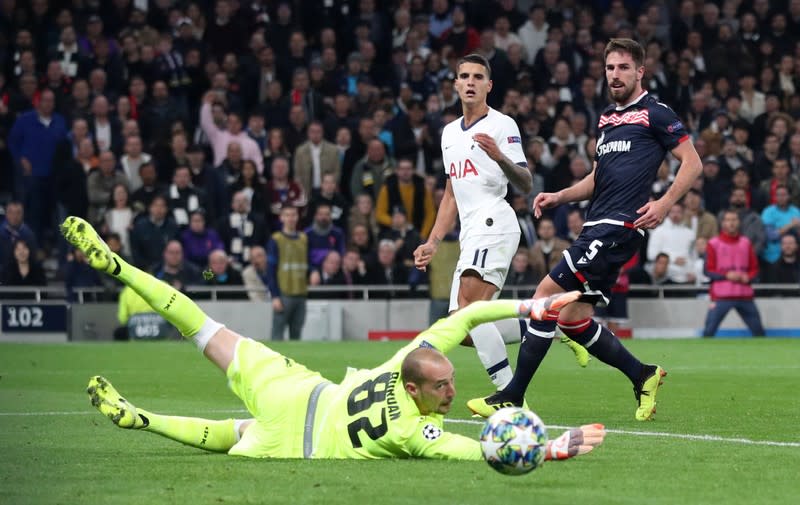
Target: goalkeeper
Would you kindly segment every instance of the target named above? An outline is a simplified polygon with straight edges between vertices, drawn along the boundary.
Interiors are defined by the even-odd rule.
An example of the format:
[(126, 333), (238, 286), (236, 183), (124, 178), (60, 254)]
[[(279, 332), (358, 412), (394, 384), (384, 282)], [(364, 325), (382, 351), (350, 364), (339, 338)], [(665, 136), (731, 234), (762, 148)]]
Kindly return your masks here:
[[(136, 407), (122, 397), (104, 377), (92, 377), (87, 390), (94, 406), (121, 428), (149, 431), (191, 446), (211, 451), (258, 458), (401, 458), (410, 457), (477, 460), (482, 458), (478, 441), (443, 431), (443, 417), (450, 409), (455, 393), (453, 366), (443, 353), (458, 345), (473, 326), (491, 321), (514, 317), (542, 318), (547, 310), (558, 310), (578, 297), (576, 291), (545, 300), (477, 302), (436, 323), (376, 369), (349, 372), (341, 384), (332, 384), (319, 374), (249, 338), (242, 337), (209, 317), (183, 293), (130, 265), (112, 252), (87, 221), (71, 216), (60, 226), (65, 239), (85, 253), (90, 266), (113, 276), (134, 290), (187, 338), (191, 338), (208, 359), (226, 373), (230, 387), (243, 402), (253, 419), (212, 420), (155, 414)], [(601, 425), (588, 425), (568, 431), (548, 444), (547, 459), (564, 459), (588, 452), (601, 443), (606, 433)]]

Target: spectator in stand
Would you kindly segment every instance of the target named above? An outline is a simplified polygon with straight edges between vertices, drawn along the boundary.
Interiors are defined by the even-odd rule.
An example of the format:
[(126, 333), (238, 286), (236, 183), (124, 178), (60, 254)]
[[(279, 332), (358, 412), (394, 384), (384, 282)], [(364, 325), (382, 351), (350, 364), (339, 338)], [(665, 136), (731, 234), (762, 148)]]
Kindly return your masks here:
[[(408, 286), (409, 268), (402, 265), (397, 262), (396, 255), (397, 249), (394, 241), (385, 239), (379, 242), (375, 259), (367, 264), (366, 284), (386, 286)], [(375, 293), (370, 297), (379, 298), (400, 298), (407, 297), (407, 291), (391, 291), (380, 291)]]
[[(238, 270), (234, 267), (230, 259), (224, 250), (217, 249), (210, 252), (208, 256), (208, 268), (213, 276), (204, 278), (206, 286), (221, 287), (242, 287), (244, 284), (242, 277)], [(247, 294), (240, 290), (236, 291), (216, 291), (216, 299), (223, 300), (239, 300), (248, 298)]]
[(227, 144), (226, 156), (222, 163), (216, 167), (216, 171), (223, 177), (226, 185), (232, 184), (240, 175), (244, 161), (241, 145), (236, 140)]
[[(270, 170), (275, 158), (282, 157), (291, 160), (292, 154), (285, 143), (283, 130), (280, 128), (270, 128), (269, 133), (264, 151), (265, 163), (265, 169)], [(271, 177), (271, 171), (265, 174), (266, 176)]]
[[(756, 154), (752, 169), (753, 181), (756, 184), (760, 184), (764, 181), (768, 180), (773, 174), (773, 169), (775, 161), (780, 157), (780, 144), (777, 136), (769, 132), (764, 139), (762, 149)], [(753, 127), (753, 131), (758, 131), (758, 128)]]
[(134, 217), (134, 213), (130, 205), (128, 188), (123, 184), (116, 184), (112, 189), (109, 203), (104, 215), (102, 230), (104, 234), (111, 233), (116, 233), (120, 238), (124, 257), (130, 257), (131, 253), (130, 240), (130, 232), (133, 226)]
[(708, 212), (715, 214), (724, 208), (724, 202), (726, 202), (729, 194), (731, 185), (730, 180), (721, 176), (719, 172), (720, 168), (718, 159), (714, 156), (707, 156), (703, 161), (703, 201)]
[[(340, 253), (334, 250), (330, 250), (326, 255), (319, 268), (311, 271), (309, 278), (309, 286), (339, 286), (347, 284), (342, 268), (342, 257)], [(313, 297), (320, 298), (347, 298), (346, 293), (341, 293), (326, 291), (317, 294), (317, 296), (308, 295), (311, 299)]]
[(411, 160), (415, 172), (421, 175), (428, 173), (433, 170), (433, 161), (439, 152), (440, 146), (440, 141), (433, 126), (429, 125), (425, 117), (425, 107), (421, 100), (412, 99), (408, 105), (407, 114), (394, 120), (393, 135), (395, 148), (394, 153), (397, 158), (406, 158)]
[(156, 194), (152, 198), (148, 210), (148, 214), (136, 220), (131, 235), (131, 248), (133, 261), (136, 266), (149, 272), (161, 259), (162, 253), (168, 242), (177, 238), (179, 230), (173, 219), (168, 213), (168, 206), (166, 197), (160, 194)]
[[(740, 187), (736, 187), (731, 192), (729, 203), (728, 210), (733, 210), (737, 212), (740, 220), (740, 233), (749, 239), (757, 255), (761, 258), (766, 242), (766, 232), (760, 214), (747, 205), (747, 195), (746, 190)], [(718, 217), (720, 222), (723, 216), (721, 212)]]
[(306, 193), (301, 185), (294, 179), (289, 178), (289, 160), (280, 156), (273, 159), (271, 169), (272, 179), (267, 183), (266, 190), (266, 197), (270, 212), (271, 225), (273, 229), (279, 229), (280, 225), (280, 217), (282, 206), (290, 205), (298, 209), (298, 212), (302, 212), (307, 203)]
[(20, 240), (24, 241), (35, 256), (38, 250), (36, 237), (32, 229), (25, 223), (24, 214), (24, 207), (22, 203), (18, 201), (10, 201), (5, 208), (5, 218), (0, 226), (0, 266), (4, 265), (10, 261), (13, 257), (13, 253), (16, 242)]
[(399, 208), (392, 213), (392, 224), (390, 228), (382, 230), (378, 236), (379, 240), (388, 239), (394, 241), (397, 250), (396, 255), (396, 259), (397, 263), (409, 268), (412, 275), (416, 273), (410, 268), (414, 265), (413, 251), (423, 242), (419, 233), (409, 221), (403, 209)]
[[(14, 244), (12, 255), (3, 267), (0, 279), (0, 285), (15, 287), (47, 286), (47, 282), (43, 268), (24, 239), (19, 239)], [(32, 295), (11, 295), (7, 293), (2, 295), (4, 298), (32, 298)]]
[(316, 207), (312, 223), (304, 232), (307, 238), (308, 248), (308, 260), (310, 270), (319, 269), (324, 259), (327, 255), (329, 251), (337, 251), (340, 256), (344, 254), (345, 244), (345, 239), (343, 231), (332, 223), (332, 219), (331, 208), (327, 205), (323, 204)]
[(731, 194), (737, 189), (742, 189), (745, 193), (745, 202), (746, 208), (760, 212), (767, 206), (767, 196), (758, 188), (754, 188), (750, 183), (750, 175), (746, 168), (742, 167), (733, 171)]
[(90, 135), (94, 142), (98, 153), (102, 153), (109, 150), (117, 154), (121, 151), (122, 145), (121, 126), (116, 116), (110, 115), (110, 110), (108, 99), (102, 95), (93, 97), (91, 109), (91, 114), (88, 120)]
[(233, 181), (228, 186), (227, 193), (232, 194), (241, 191), (248, 195), (251, 210), (260, 215), (264, 215), (266, 211), (265, 195), (266, 187), (266, 180), (257, 173), (255, 163), (250, 160), (244, 160), (241, 166), (241, 170)]
[(378, 194), (375, 212), (377, 222), (384, 228), (391, 228), (393, 215), (397, 209), (402, 209), (421, 237), (426, 238), (430, 232), (434, 222), (436, 213), (431, 192), (425, 186), (425, 181), (423, 177), (415, 172), (413, 162), (407, 157), (399, 161), (393, 174), (386, 176)]
[(448, 46), (452, 47), (453, 53), (456, 58), (472, 53), (480, 46), (480, 35), (474, 27), (467, 24), (465, 6), (458, 4), (452, 8), (452, 26), (440, 35), (440, 43), (442, 47)]
[(505, 282), (505, 286), (531, 286), (537, 284), (541, 278), (537, 278), (535, 273), (531, 267), (529, 261), (529, 251), (524, 248), (519, 248), (512, 259), (511, 266), (508, 277)]
[(768, 204), (773, 204), (777, 203), (776, 194), (777, 187), (782, 186), (786, 187), (789, 193), (791, 203), (796, 206), (800, 205), (800, 181), (797, 176), (791, 174), (788, 160), (784, 158), (777, 158), (772, 165), (772, 177), (761, 182), (760, 187), (761, 192), (766, 195)]
[(116, 166), (116, 157), (112, 151), (105, 151), (100, 154), (99, 159), (99, 167), (88, 174), (87, 179), (87, 191), (89, 202), (88, 216), (90, 222), (98, 226), (103, 222), (105, 213), (112, 199), (112, 192), (114, 187), (118, 185), (122, 185), (128, 188), (129, 182), (125, 174), (118, 170)]
[(228, 111), (226, 123), (228, 129), (224, 130), (217, 126), (213, 120), (211, 110), (212, 104), (221, 98), (215, 91), (209, 91), (204, 97), (200, 112), (200, 123), (202, 130), (208, 138), (214, 154), (214, 166), (220, 166), (228, 152), (228, 144), (234, 141), (238, 142), (242, 149), (242, 158), (254, 161), (260, 175), (263, 171), (263, 157), (257, 143), (249, 137), (243, 129), (242, 118), (239, 112)]
[(385, 145), (377, 138), (369, 141), (366, 155), (355, 164), (350, 182), (350, 191), (352, 195), (358, 195), (364, 192), (368, 192), (373, 198), (377, 198), (380, 189), (383, 184), (384, 178), (392, 173), (394, 166), (393, 160), (387, 155)]
[(545, 7), (539, 4), (535, 4), (529, 10), (528, 19), (519, 30), (518, 34), (522, 42), (525, 49), (525, 56), (528, 65), (533, 65), (536, 57), (539, 52), (545, 45), (548, 39), (549, 24), (547, 22)]
[(250, 256), (250, 264), (243, 269), (242, 274), (244, 285), (246, 287), (248, 296), (251, 301), (261, 302), (265, 302), (267, 299), (269, 280), (269, 271), (266, 252), (264, 248), (260, 246), (252, 246)]
[[(780, 258), (774, 263), (767, 265), (766, 270), (762, 281), (766, 283), (787, 284), (800, 284), (800, 263), (798, 260), (798, 240), (796, 236), (791, 234), (786, 234), (781, 237), (780, 247), (781, 251)], [(795, 289), (790, 292), (782, 293), (787, 296), (796, 296), (797, 290)]]
[[(71, 303), (75, 303), (79, 301), (79, 297), (76, 288), (104, 287), (98, 272), (87, 264), (86, 258), (83, 252), (77, 249), (73, 249), (67, 257), (67, 260), (64, 273), (66, 300)], [(97, 300), (97, 297), (91, 295), (87, 298)]]
[[(68, 140), (63, 140), (58, 146), (55, 153), (53, 163), (53, 184), (58, 190), (56, 194), (59, 222), (69, 215), (86, 218), (89, 204), (88, 197), (87, 172), (74, 155), (72, 145)], [(87, 145), (91, 149), (91, 141), (85, 138)]]
[(356, 224), (351, 224), (349, 236), (348, 248), (357, 249), (363, 262), (370, 262), (374, 255), (373, 242), (371, 241), (368, 229), (366, 225), (362, 223), (358, 223)]
[(314, 215), (318, 206), (324, 204), (330, 206), (333, 224), (343, 230), (347, 229), (348, 221), (349, 204), (342, 194), (337, 191), (337, 182), (334, 174), (323, 174), (321, 181), (320, 188), (313, 196), (308, 205), (308, 211), (310, 215)]
[(186, 291), (187, 286), (201, 284), (203, 280), (201, 274), (200, 268), (189, 262), (184, 259), (184, 252), (180, 240), (173, 239), (168, 241), (163, 250), (162, 259), (161, 263), (157, 265), (153, 268), (153, 275), (157, 278), (181, 291)]
[(212, 222), (227, 211), (230, 199), (226, 190), (224, 175), (207, 163), (205, 159), (205, 153), (200, 146), (192, 145), (186, 151), (186, 156), (191, 174), (192, 185), (196, 188), (200, 189), (204, 192), (206, 197), (205, 208), (208, 222)]
[(529, 261), (533, 274), (534, 282), (537, 283), (558, 264), (562, 257), (563, 251), (569, 248), (569, 242), (557, 237), (555, 226), (553, 220), (547, 217), (543, 217), (539, 221), (537, 230), (538, 238), (535, 243), (530, 249), (529, 257)]
[(149, 154), (142, 151), (142, 139), (138, 136), (130, 136), (125, 139), (124, 148), (124, 154), (120, 159), (120, 164), (122, 171), (128, 179), (129, 183), (129, 188), (132, 192), (137, 190), (143, 185), (139, 175), (139, 169), (143, 164), (151, 161), (153, 157)]
[(241, 191), (234, 194), (231, 201), (231, 211), (219, 218), (215, 227), (225, 245), (225, 249), (230, 255), (235, 265), (242, 266), (250, 261), (250, 251), (253, 246), (265, 244), (267, 237), (268, 227), (261, 215), (251, 211), (247, 194)]
[(225, 249), (224, 244), (216, 230), (207, 227), (205, 212), (201, 208), (191, 212), (189, 218), (189, 226), (181, 232), (180, 239), (184, 252), (184, 258), (199, 268), (205, 265), (208, 259), (210, 252), (217, 249)]
[(722, 229), (719, 236), (710, 240), (707, 247), (705, 273), (711, 280), (710, 296), (711, 300), (703, 332), (704, 337), (714, 337), (723, 319), (731, 309), (735, 309), (754, 336), (764, 336), (765, 333), (758, 310), (753, 300), (754, 292), (751, 284), (757, 276), (759, 270), (757, 257), (748, 239), (739, 234), (739, 219), (736, 211), (726, 211), (722, 221)]
[(51, 176), (55, 151), (59, 143), (66, 138), (67, 130), (64, 118), (59, 114), (54, 112), (55, 100), (53, 92), (46, 89), (40, 93), (35, 109), (18, 116), (11, 129), (7, 139), (7, 144), (16, 168), (14, 177), (15, 195), (23, 202), (28, 213), (28, 220), (35, 234), (40, 238), (45, 229), (49, 229), (52, 217), (54, 197), (54, 189)]
[(139, 177), (142, 183), (140, 188), (132, 192), (130, 198), (131, 206), (136, 214), (141, 214), (147, 211), (153, 198), (157, 195), (164, 195), (167, 188), (158, 181), (156, 169), (152, 162), (142, 164), (139, 168)]
[(299, 212), (297, 208), (287, 205), (280, 210), (281, 230), (273, 233), (268, 245), (269, 283), (273, 311), (272, 340), (283, 340), (285, 330), (288, 325), (290, 341), (300, 339), (306, 316), (306, 301), (308, 293), (308, 264), (305, 260), (308, 256), (308, 243), (306, 235), (297, 229), (299, 218)]
[(702, 207), (702, 197), (700, 191), (691, 188), (684, 198), (685, 211), (682, 224), (692, 230), (695, 234), (695, 238), (699, 238), (710, 239), (718, 234), (718, 224), (716, 218)]
[(776, 203), (765, 208), (761, 215), (761, 219), (764, 225), (766, 233), (766, 244), (761, 256), (764, 261), (768, 263), (774, 263), (780, 258), (780, 244), (781, 236), (787, 233), (792, 233), (796, 235), (800, 232), (800, 209), (790, 203), (789, 190), (784, 186), (778, 186), (775, 190), (775, 197)]
[(167, 192), (170, 211), (176, 224), (182, 229), (188, 226), (189, 222), (189, 214), (197, 210), (205, 210), (205, 195), (201, 189), (195, 188), (192, 184), (191, 173), (188, 166), (177, 166), (173, 175), (172, 183), (169, 187)]
[(337, 181), (341, 175), (341, 165), (336, 148), (333, 144), (323, 138), (323, 126), (321, 122), (315, 120), (310, 123), (307, 130), (307, 141), (303, 143), (296, 149), (293, 160), (295, 178), (306, 194), (312, 194), (320, 188), (322, 177), (326, 174), (333, 174)]
[(678, 284), (693, 283), (695, 278), (692, 266), (689, 261), (695, 237), (694, 233), (690, 228), (683, 224), (684, 218), (684, 208), (681, 203), (677, 203), (672, 206), (666, 220), (651, 232), (647, 247), (647, 256), (650, 261), (654, 261), (659, 253), (665, 253), (671, 258), (668, 271), (670, 280)]

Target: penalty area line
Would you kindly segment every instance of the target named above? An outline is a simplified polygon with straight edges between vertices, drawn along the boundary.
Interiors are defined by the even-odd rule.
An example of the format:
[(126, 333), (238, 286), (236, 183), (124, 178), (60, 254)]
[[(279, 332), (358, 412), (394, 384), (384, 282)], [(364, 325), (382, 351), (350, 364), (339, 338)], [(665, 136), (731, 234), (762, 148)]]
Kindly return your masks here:
[[(754, 440), (745, 438), (731, 437), (723, 437), (715, 435), (697, 434), (687, 434), (664, 432), (658, 432), (612, 429), (606, 428), (606, 433), (636, 436), (643, 436), (667, 438), (673, 438), (685, 440), (692, 440), (714, 442), (720, 442), (751, 445), (782, 447), (796, 447), (800, 448), (800, 442), (786, 442), (763, 440)], [(448, 423), (477, 425), (481, 425), (485, 422), (471, 419), (445, 419)], [(547, 425), (548, 428), (563, 429), (571, 429), (571, 426), (551, 425)]]

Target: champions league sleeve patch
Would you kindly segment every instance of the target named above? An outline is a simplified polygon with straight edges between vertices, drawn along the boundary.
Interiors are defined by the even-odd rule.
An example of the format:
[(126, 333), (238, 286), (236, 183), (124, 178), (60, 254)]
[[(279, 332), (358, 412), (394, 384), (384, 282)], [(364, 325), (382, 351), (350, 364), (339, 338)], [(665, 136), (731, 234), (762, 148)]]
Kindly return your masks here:
[(422, 430), (423, 437), (427, 440), (434, 440), (439, 438), (442, 434), (442, 430), (437, 426), (431, 423), (427, 423)]
[(684, 129), (684, 125), (679, 121), (677, 121), (667, 126), (667, 131), (670, 133)]
[(521, 143), (521, 137), (519, 136), (508, 136), (507, 138), (507, 142), (510, 144), (517, 143)]

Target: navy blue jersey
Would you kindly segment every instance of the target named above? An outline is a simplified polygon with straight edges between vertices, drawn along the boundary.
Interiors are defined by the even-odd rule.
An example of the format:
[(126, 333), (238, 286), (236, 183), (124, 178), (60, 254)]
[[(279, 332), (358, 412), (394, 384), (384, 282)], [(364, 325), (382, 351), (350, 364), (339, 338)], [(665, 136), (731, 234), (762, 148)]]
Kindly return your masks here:
[(668, 152), (689, 138), (686, 129), (673, 110), (645, 92), (637, 101), (621, 109), (611, 105), (601, 114), (598, 124), (599, 135), (596, 151), (595, 188), (587, 213), (586, 221), (589, 226), (601, 220), (632, 222), (638, 217), (636, 211), (647, 202), (659, 167)]

